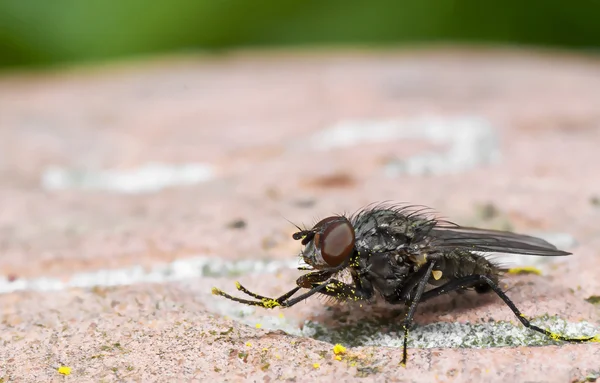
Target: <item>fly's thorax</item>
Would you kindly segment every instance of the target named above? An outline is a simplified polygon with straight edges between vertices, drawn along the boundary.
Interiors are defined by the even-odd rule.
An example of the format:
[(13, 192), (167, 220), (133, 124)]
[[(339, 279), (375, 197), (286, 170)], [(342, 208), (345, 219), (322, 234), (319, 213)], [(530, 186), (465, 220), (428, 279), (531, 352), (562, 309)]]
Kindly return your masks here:
[(371, 254), (360, 259), (365, 263), (365, 277), (370, 281), (374, 288), (380, 292), (384, 296), (393, 296), (403, 285), (411, 272), (412, 266), (406, 262), (404, 258), (395, 253), (387, 252), (381, 253)]
[[(388, 248), (421, 240), (431, 229), (435, 225), (435, 221), (427, 217), (412, 213), (409, 209), (397, 206), (390, 206), (388, 207), (382, 206), (360, 212), (353, 218), (353, 222), (356, 232), (357, 241), (361, 239), (383, 241), (388, 241)], [(381, 245), (386, 246), (382, 242)]]

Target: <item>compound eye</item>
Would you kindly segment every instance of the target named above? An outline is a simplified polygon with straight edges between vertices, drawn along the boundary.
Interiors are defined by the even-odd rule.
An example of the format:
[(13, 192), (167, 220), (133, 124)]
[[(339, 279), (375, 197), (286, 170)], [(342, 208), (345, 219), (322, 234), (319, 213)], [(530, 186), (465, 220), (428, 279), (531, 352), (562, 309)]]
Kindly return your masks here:
[(354, 248), (355, 240), (355, 232), (350, 222), (344, 217), (329, 217), (319, 222), (314, 228), (321, 228), (314, 238), (314, 243), (316, 247), (320, 249), (323, 260), (331, 267), (336, 267), (343, 263), (351, 254)]

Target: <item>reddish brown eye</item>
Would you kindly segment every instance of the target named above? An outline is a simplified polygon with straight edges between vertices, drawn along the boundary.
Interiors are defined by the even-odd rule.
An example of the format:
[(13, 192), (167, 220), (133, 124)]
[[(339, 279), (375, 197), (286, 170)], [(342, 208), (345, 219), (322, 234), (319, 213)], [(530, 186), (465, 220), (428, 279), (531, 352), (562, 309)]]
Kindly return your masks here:
[(329, 217), (318, 223), (315, 227), (320, 227), (323, 231), (315, 236), (315, 246), (320, 249), (323, 260), (331, 267), (339, 266), (350, 256), (354, 248), (355, 240), (355, 232), (350, 222), (345, 217)]
[(323, 219), (314, 225), (313, 230), (315, 235), (311, 238), (314, 244), (319, 249), (321, 245), (321, 234), (327, 229), (329, 224), (336, 221), (344, 220), (344, 217), (332, 216)]

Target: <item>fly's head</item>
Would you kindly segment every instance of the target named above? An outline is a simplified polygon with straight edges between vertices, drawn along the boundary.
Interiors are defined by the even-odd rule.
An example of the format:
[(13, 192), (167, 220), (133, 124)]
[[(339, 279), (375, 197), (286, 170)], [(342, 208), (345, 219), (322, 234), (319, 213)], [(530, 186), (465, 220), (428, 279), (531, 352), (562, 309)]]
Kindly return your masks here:
[(350, 221), (345, 216), (331, 216), (316, 223), (312, 229), (299, 231), (293, 234), (294, 240), (300, 240), (305, 247), (301, 255), (304, 261), (316, 269), (320, 270), (337, 268), (344, 264), (350, 257), (353, 253), (355, 248), (355, 231)]

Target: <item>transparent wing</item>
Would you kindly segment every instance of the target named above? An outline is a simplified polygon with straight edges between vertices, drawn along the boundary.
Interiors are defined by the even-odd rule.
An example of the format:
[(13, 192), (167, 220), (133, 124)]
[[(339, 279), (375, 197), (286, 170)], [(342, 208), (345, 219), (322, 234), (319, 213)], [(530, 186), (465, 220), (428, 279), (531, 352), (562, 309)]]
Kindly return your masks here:
[(470, 251), (493, 252), (545, 256), (563, 256), (571, 254), (565, 251), (559, 250), (553, 245), (542, 239), (526, 235), (503, 231), (464, 227), (449, 224), (433, 227), (428, 234), (430, 240), (428, 247), (440, 249), (450, 249), (463, 248)]

